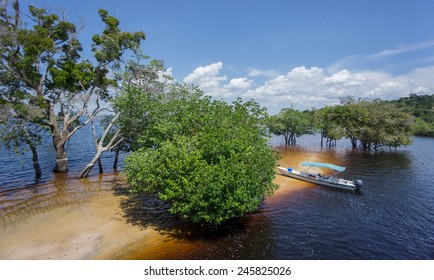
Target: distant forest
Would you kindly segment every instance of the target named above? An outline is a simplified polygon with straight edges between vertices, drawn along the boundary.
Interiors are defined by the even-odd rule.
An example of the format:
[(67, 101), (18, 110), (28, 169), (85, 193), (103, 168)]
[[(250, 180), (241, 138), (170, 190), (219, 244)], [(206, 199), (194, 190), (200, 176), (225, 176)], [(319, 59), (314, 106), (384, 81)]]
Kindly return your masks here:
[(389, 101), (390, 103), (394, 104), (398, 107), (404, 108), (411, 114), (415, 117), (414, 134), (418, 136), (429, 136), (434, 137), (434, 94), (430, 95), (423, 95), (411, 94), (407, 97), (403, 97), (397, 100)]
[(284, 108), (277, 114), (269, 118), (267, 125), (271, 133), (284, 136), (286, 145), (296, 144), (296, 138), (303, 135), (321, 133), (321, 147), (325, 138), (325, 146), (335, 146), (337, 140), (344, 138), (350, 139), (353, 149), (360, 148), (366, 150), (376, 150), (382, 147), (396, 148), (403, 145), (409, 145), (412, 141), (412, 135), (434, 137), (434, 95), (423, 95), (412, 94), (397, 100), (387, 101), (379, 99), (364, 99), (347, 96), (340, 99), (340, 104), (317, 109), (302, 111), (291, 108)]

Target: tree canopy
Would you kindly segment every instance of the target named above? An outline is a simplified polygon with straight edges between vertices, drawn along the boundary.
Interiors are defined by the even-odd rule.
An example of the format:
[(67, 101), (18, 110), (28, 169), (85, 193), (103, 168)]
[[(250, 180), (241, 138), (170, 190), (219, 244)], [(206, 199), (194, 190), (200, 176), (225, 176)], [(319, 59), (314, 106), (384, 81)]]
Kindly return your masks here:
[[(196, 88), (176, 85), (165, 95), (152, 96), (135, 88), (130, 88), (120, 99), (119, 106), (127, 105), (129, 114), (124, 114), (120, 121), (142, 120), (141, 126), (147, 126), (141, 132), (135, 129), (131, 132), (139, 136), (139, 146), (125, 159), (125, 175), (135, 191), (143, 191), (155, 194), (170, 205), (170, 212), (183, 218), (197, 223), (216, 226), (230, 219), (256, 210), (266, 195), (271, 195), (277, 186), (272, 183), (275, 171), (276, 156), (272, 148), (267, 145), (266, 130), (264, 126), (266, 111), (253, 101), (245, 102), (238, 100), (231, 104), (220, 101), (213, 101)], [(130, 100), (134, 97), (139, 102), (125, 103), (123, 98)], [(147, 104), (145, 113), (141, 104)], [(123, 116), (129, 120), (122, 120)]]
[[(144, 32), (124, 32), (119, 27), (119, 20), (101, 8), (98, 12), (105, 26), (101, 34), (93, 35), (92, 42), (93, 59), (85, 59), (81, 57), (82, 46), (77, 37), (77, 26), (65, 18), (41, 8), (30, 5), (27, 13), (23, 12), (18, 1), (13, 1), (10, 6), (6, 0), (6, 5), (0, 8), (0, 48), (1, 56), (0, 71), (1, 89), (0, 105), (8, 109), (7, 114), (12, 115), (21, 122), (30, 122), (34, 125), (49, 128), (56, 156), (54, 172), (66, 172), (68, 168), (68, 159), (65, 145), (75, 132), (91, 121), (102, 110), (91, 110), (90, 103), (107, 97), (109, 88), (117, 85), (109, 71), (117, 71), (120, 67), (122, 58), (127, 51), (140, 52), (140, 44), (145, 38)], [(31, 108), (37, 108), (41, 113), (31, 119), (25, 114)], [(82, 123), (81, 119), (86, 115), (90, 117)], [(32, 141), (31, 145), (36, 146), (37, 142)], [(37, 138), (26, 138), (31, 141)]]
[(390, 101), (390, 103), (395, 105), (401, 108), (405, 109), (416, 118), (414, 129), (414, 134), (421, 136), (434, 136), (434, 94), (430, 95), (423, 95), (411, 94), (407, 97), (403, 97), (397, 100)]
[(377, 149), (384, 146), (389, 147), (397, 147), (403, 145), (409, 145), (411, 141), (414, 119), (406, 110), (393, 104), (378, 100), (357, 100), (352, 97), (346, 97), (341, 99), (341, 104), (317, 110), (314, 113), (316, 125), (322, 136), (330, 140), (337, 140), (343, 137), (349, 138), (354, 149), (360, 147), (366, 150), (373, 149)]
[(276, 115), (270, 117), (267, 122), (268, 127), (270, 130), (270, 132), (276, 135), (283, 135), (285, 140), (285, 145), (296, 144), (296, 138), (303, 135), (312, 133), (311, 117), (308, 112), (301, 112), (297, 110), (290, 108), (284, 108)]

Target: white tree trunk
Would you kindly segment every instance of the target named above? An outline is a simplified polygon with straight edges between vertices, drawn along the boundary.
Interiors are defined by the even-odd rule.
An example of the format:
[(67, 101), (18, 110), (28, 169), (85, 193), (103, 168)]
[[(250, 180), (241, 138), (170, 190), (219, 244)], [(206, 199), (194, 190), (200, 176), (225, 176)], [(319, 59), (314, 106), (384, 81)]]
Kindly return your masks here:
[(120, 114), (121, 113), (117, 113), (110, 123), (106, 128), (102, 136), (99, 140), (96, 138), (95, 129), (94, 131), (93, 119), (92, 122), (92, 127), (95, 145), (96, 145), (96, 153), (94, 157), (90, 162), (81, 172), (79, 176), (79, 178), (86, 178), (98, 160), (99, 160), (103, 153), (117, 146), (123, 140), (120, 136), (120, 130), (117, 130), (115, 134), (106, 146), (103, 146), (104, 141), (113, 125), (115, 121), (119, 118)]

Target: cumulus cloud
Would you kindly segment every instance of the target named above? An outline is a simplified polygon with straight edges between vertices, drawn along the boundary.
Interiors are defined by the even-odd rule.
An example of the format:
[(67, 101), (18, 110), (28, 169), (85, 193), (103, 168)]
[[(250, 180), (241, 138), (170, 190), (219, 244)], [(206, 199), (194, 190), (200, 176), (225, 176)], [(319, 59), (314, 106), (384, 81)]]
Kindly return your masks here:
[(198, 86), (208, 94), (216, 98), (223, 98), (230, 99), (235, 97), (240, 96), (247, 90), (253, 86), (254, 82), (246, 77), (234, 78), (228, 81), (227, 76), (219, 74), (223, 67), (223, 62), (218, 62), (205, 66), (197, 67), (195, 70), (183, 79), (184, 82), (198, 85)]
[[(209, 65), (197, 68), (183, 80), (186, 82), (195, 83), (214, 98), (232, 100), (236, 97), (241, 97), (246, 100), (254, 99), (269, 109), (270, 113), (276, 113), (282, 108), (291, 106), (298, 109), (310, 109), (314, 107), (318, 108), (339, 103), (339, 98), (349, 95), (364, 98), (396, 99), (414, 92), (420, 94), (432, 93), (434, 86), (434, 67), (416, 69), (406, 74), (395, 76), (387, 72), (363, 71), (353, 72), (346, 69), (334, 72), (317, 67), (307, 67), (303, 66), (295, 67), (285, 74), (275, 75), (260, 83), (246, 77), (235, 77), (230, 79), (220, 74), (223, 67), (223, 62), (217, 62)], [(255, 77), (252, 68), (248, 72), (248, 77)]]
[(246, 89), (250, 88), (253, 85), (254, 81), (252, 80), (250, 80), (246, 77), (242, 77), (244, 78), (235, 78), (230, 80), (229, 84), (228, 84), (225, 86), (229, 89)]
[(355, 74), (351, 73), (346, 69), (345, 69), (341, 71), (332, 75), (332, 76), (324, 78), (324, 84), (340, 84), (346, 86), (356, 86), (360, 85), (366, 81), (368, 79), (362, 74)]
[(205, 66), (197, 67), (194, 71), (184, 78), (184, 82), (191, 84), (195, 84), (201, 87), (205, 90), (211, 90), (215, 89), (219, 87), (221, 82), (227, 80), (227, 76), (219, 76), (219, 72), (223, 66), (223, 62), (218, 62)]

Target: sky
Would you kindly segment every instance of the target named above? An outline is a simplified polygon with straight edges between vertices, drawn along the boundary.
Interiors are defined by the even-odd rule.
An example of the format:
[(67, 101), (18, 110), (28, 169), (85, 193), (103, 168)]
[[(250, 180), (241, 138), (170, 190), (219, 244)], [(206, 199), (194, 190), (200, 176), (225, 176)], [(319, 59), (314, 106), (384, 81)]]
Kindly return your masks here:
[(28, 4), (67, 14), (74, 23), (84, 22), (84, 27), (80, 38), (89, 52), (92, 34), (101, 33), (103, 26), (96, 11), (102, 7), (120, 20), (120, 27), (126, 31), (143, 31), (147, 35), (142, 47), (146, 54), (153, 58), (163, 60), (167, 69), (176, 81), (197, 85), (214, 98), (230, 102), (238, 97), (248, 100), (253, 99), (269, 109), (269, 113), (274, 114), (283, 108), (290, 107), (301, 110), (330, 106), (339, 103), (339, 98), (349, 95), (362, 98), (396, 99), (413, 93), (422, 94), (434, 94), (434, 0), (360, 0), (356, 1), (340, 0), (216, 0), (212, 1), (186, 0), (79, 0), (71, 1), (49, 0), (21, 0), (22, 7)]

